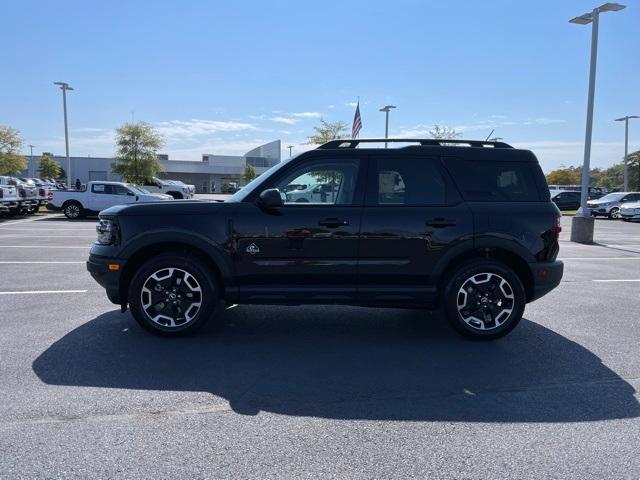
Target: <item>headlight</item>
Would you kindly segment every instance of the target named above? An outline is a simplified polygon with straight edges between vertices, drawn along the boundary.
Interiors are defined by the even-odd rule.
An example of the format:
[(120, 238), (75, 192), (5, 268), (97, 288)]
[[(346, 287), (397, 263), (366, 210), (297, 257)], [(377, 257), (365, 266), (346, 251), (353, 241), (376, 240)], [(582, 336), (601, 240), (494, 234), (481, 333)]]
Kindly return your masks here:
[(114, 243), (116, 239), (117, 227), (115, 223), (110, 219), (100, 219), (98, 225), (96, 225), (97, 239), (97, 243), (103, 245), (110, 245)]

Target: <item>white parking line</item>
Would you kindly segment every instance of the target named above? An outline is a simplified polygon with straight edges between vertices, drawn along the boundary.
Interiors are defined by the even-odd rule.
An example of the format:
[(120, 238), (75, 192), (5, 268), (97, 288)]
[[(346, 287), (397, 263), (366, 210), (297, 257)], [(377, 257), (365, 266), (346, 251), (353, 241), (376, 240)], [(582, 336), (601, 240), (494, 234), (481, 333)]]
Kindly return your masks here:
[[(82, 237), (91, 238), (95, 237), (95, 235), (85, 234), (67, 235), (45, 234), (39, 234), (36, 236), (41, 236), (41, 238), (78, 238)], [(0, 238), (34, 238), (34, 235), (24, 234), (0, 234)]]
[(570, 261), (577, 260), (640, 260), (640, 256), (625, 256), (621, 257), (558, 257), (559, 260), (572, 260)]
[(86, 293), (88, 290), (41, 290), (39, 291), (0, 291), (0, 295), (17, 295), (38, 294), (43, 294), (66, 293)]
[(640, 282), (640, 279), (594, 279), (591, 281), (600, 283), (611, 282)]
[(87, 262), (83, 261), (0, 261), (0, 264), (84, 264)]
[(69, 246), (47, 245), (0, 245), (0, 248), (45, 248), (68, 249), (89, 249), (93, 245), (79, 246)]

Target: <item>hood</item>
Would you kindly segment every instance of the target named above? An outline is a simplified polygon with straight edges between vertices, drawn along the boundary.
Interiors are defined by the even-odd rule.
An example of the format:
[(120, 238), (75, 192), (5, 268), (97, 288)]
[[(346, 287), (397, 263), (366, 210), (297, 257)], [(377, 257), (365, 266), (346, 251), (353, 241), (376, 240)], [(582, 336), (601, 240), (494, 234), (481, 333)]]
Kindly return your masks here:
[(235, 204), (218, 202), (206, 200), (174, 200), (170, 201), (165, 201), (125, 204), (113, 206), (100, 212), (100, 215), (121, 216), (159, 216), (182, 215), (199, 215), (208, 214), (226, 208), (232, 208)]

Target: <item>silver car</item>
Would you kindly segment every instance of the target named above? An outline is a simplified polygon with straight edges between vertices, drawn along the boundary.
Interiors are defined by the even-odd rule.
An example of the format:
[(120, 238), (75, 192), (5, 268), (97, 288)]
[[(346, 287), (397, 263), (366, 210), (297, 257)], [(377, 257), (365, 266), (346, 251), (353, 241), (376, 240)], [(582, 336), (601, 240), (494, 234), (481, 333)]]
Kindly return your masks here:
[(640, 221), (640, 201), (636, 202), (632, 202), (626, 203), (620, 208), (620, 218), (624, 221), (630, 221), (635, 220)]
[(640, 192), (619, 192), (615, 193), (611, 193), (596, 200), (591, 200), (586, 203), (592, 216), (605, 216), (611, 219), (616, 219), (620, 218), (620, 209), (623, 204), (640, 201)]

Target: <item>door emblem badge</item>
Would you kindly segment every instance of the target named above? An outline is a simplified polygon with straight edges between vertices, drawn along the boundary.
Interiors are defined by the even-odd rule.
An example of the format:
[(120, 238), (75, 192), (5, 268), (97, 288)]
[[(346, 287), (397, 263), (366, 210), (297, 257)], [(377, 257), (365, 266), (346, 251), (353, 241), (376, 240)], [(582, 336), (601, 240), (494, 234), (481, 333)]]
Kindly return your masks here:
[(260, 252), (260, 250), (258, 246), (254, 243), (251, 243), (246, 249), (246, 250), (249, 254), (254, 255)]

